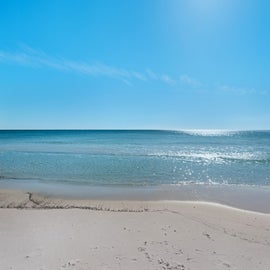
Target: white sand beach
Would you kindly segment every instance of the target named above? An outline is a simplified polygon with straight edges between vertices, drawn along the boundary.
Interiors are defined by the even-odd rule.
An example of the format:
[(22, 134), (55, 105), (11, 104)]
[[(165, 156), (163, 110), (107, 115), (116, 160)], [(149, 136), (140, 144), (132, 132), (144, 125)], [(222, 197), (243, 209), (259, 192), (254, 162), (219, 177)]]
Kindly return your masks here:
[(72, 200), (55, 199), (50, 201), (38, 195), (21, 192), (1, 190), (0, 195), (0, 252), (1, 269), (139, 269), (266, 269), (270, 269), (270, 215), (241, 210), (216, 204), (199, 202), (159, 201), (154, 202), (124, 201), (102, 201)]

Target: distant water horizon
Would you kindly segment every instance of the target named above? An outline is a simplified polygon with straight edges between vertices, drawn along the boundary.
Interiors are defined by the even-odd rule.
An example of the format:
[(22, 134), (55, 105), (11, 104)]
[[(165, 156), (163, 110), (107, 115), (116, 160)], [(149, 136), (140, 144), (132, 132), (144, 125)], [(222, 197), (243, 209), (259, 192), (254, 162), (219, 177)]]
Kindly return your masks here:
[(184, 128), (178, 129), (156, 128), (61, 128), (57, 129), (53, 128), (0, 128), (0, 131), (158, 131), (179, 132), (189, 132), (193, 133), (198, 132), (209, 134), (216, 132), (218, 135), (218, 133), (227, 132), (259, 132), (264, 132), (265, 131), (269, 133), (270, 129), (246, 129), (214, 128)]

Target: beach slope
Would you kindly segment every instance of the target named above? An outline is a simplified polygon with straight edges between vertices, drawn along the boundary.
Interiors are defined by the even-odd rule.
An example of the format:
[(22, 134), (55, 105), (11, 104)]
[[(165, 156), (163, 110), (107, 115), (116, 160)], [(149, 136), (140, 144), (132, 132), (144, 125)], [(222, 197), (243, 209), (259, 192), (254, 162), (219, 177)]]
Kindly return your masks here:
[(78, 200), (68, 204), (68, 200), (61, 204), (61, 200), (55, 200), (51, 207), (42, 207), (34, 196), (23, 192), (2, 192), (0, 198), (0, 253), (1, 269), (128, 269), (251, 269), (270, 269), (270, 215), (240, 210), (216, 204), (197, 202), (160, 201), (154, 202), (111, 201), (101, 202)]

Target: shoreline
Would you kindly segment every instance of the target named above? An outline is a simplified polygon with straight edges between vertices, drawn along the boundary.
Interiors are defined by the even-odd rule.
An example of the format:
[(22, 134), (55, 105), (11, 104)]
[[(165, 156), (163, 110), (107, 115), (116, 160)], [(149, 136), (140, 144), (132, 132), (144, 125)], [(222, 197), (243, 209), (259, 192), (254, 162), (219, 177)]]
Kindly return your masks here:
[(47, 195), (41, 193), (29, 192), (21, 190), (7, 189), (0, 189), (0, 209), (41, 209), (45, 210), (62, 209), (76, 209), (100, 211), (123, 212), (138, 212), (161, 211), (167, 208), (176, 208), (187, 205), (200, 206), (200, 205), (226, 209), (233, 211), (261, 215), (270, 216), (270, 212), (255, 211), (220, 203), (220, 202), (197, 200), (128, 200), (106, 199), (76, 198)]
[(198, 203), (196, 202), (215, 204), (234, 208), (247, 211), (270, 214), (270, 187), (229, 186), (213, 185), (202, 185), (164, 186), (121, 187), (103, 186), (75, 186), (59, 184), (54, 185), (50, 184), (42, 184), (32, 185), (28, 183), (24, 186), (12, 185), (3, 187), (3, 181), (0, 186), (0, 208), (32, 208), (93, 208), (97, 209), (101, 204), (110, 209), (110, 205), (118, 205), (119, 203), (133, 207), (137, 205), (141, 209), (141, 205), (147, 205), (156, 204), (164, 202), (172, 203), (191, 202)]

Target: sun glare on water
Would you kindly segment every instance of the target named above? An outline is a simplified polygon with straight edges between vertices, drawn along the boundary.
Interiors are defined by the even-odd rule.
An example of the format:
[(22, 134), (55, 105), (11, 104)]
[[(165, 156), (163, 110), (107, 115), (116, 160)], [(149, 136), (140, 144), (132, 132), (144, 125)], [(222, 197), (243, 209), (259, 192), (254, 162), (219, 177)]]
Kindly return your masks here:
[(183, 130), (183, 132), (184, 132), (191, 135), (206, 136), (228, 136), (233, 134), (235, 132), (233, 131), (221, 129), (191, 129), (189, 130)]

